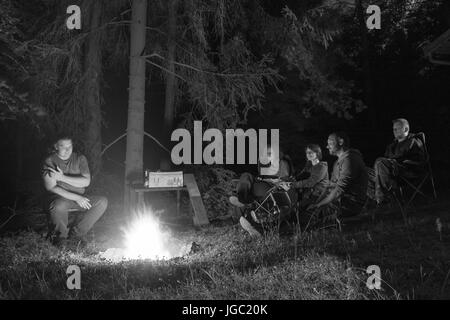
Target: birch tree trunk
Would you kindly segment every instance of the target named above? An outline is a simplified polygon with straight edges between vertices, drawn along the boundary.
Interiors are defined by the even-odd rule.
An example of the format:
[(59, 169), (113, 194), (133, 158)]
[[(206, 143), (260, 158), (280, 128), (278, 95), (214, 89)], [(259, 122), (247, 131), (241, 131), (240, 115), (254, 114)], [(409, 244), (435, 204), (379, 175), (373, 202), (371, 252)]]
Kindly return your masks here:
[(136, 195), (132, 192), (131, 184), (137, 182), (143, 183), (143, 149), (144, 127), (145, 97), (145, 77), (146, 65), (145, 58), (141, 57), (145, 48), (146, 38), (147, 0), (132, 0), (132, 19), (130, 31), (130, 65), (129, 88), (128, 117), (125, 169), (124, 204), (125, 211), (129, 209), (132, 203), (136, 203)]
[[(165, 102), (164, 123), (164, 141), (168, 147), (171, 141), (170, 140), (171, 132), (173, 128), (175, 103), (176, 90), (175, 65), (174, 67), (176, 44), (175, 46), (176, 26), (176, 20), (177, 0), (168, 0), (169, 17), (168, 22), (169, 26), (168, 53), (168, 59), (169, 63), (168, 68), (169, 71), (166, 78)], [(160, 166), (161, 170), (171, 170), (171, 160), (169, 154), (164, 153), (161, 159)]]
[(91, 174), (95, 176), (99, 173), (101, 166), (101, 152), (102, 144), (101, 131), (102, 121), (100, 84), (102, 68), (102, 57), (100, 41), (100, 33), (97, 29), (100, 25), (102, 6), (102, 1), (94, 0), (87, 0), (92, 2), (88, 4), (90, 14), (89, 19), (89, 26), (90, 32), (86, 49), (85, 61), (86, 75), (86, 93), (85, 104), (88, 117), (88, 121), (86, 134), (87, 148), (86, 152), (88, 157)]

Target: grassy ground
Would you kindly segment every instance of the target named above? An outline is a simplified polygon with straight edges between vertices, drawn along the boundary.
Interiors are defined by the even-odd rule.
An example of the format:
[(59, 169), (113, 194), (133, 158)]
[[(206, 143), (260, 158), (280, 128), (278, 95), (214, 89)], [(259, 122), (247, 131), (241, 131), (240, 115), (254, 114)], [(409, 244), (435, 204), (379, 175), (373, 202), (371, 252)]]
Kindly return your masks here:
[[(30, 231), (3, 235), (0, 239), (0, 299), (7, 299), (427, 299), (450, 299), (450, 217), (448, 213), (448, 203), (441, 203), (437, 205), (420, 208), (405, 220), (397, 213), (371, 220), (353, 222), (346, 225), (342, 232), (334, 230), (325, 230), (280, 237), (275, 234), (269, 235), (264, 239), (252, 239), (236, 224), (224, 222), (198, 230), (187, 228), (171, 231), (175, 240), (188, 246), (194, 242), (199, 245), (199, 250), (179, 258), (166, 261), (133, 261), (113, 263), (100, 259), (96, 253), (120, 245), (119, 228), (123, 218), (112, 209), (96, 224), (95, 239), (84, 249), (61, 250), (52, 246), (38, 232)], [(382, 283), (381, 290), (369, 290), (366, 285), (368, 275), (365, 271), (369, 265), (378, 265), (381, 270)], [(66, 286), (67, 275), (66, 270), (69, 265), (78, 265), (81, 269), (81, 290), (68, 290)], [(441, 228), (437, 229), (436, 218), (441, 222)]]

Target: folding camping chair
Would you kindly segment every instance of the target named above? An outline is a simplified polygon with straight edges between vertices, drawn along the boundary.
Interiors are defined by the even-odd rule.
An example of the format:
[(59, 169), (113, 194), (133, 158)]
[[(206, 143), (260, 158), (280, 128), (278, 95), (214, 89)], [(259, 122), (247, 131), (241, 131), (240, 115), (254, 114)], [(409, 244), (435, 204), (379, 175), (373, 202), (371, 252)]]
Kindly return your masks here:
[[(246, 218), (249, 222), (261, 232), (263, 232), (276, 226), (279, 232), (280, 225), (284, 220), (289, 218), (291, 214), (296, 212), (298, 206), (296, 194), (289, 194), (289, 191), (277, 184), (267, 183), (271, 185), (263, 197), (256, 199), (243, 210), (239, 210), (240, 214)], [(237, 180), (232, 182), (237, 183)]]
[[(400, 199), (396, 199), (400, 206), (402, 212), (406, 211), (407, 209), (412, 203), (416, 196), (420, 194), (425, 198), (435, 200), (437, 197), (432, 169), (431, 167), (430, 156), (426, 144), (426, 138), (424, 132), (419, 132), (414, 136), (422, 142), (425, 158), (424, 169), (423, 173), (416, 175), (413, 174), (404, 176), (399, 176), (399, 190)], [(430, 181), (432, 189), (432, 195), (427, 195), (423, 190), (428, 179)], [(406, 196), (407, 188), (413, 191), (412, 195), (408, 199)]]
[(275, 185), (267, 192), (266, 196), (258, 201), (255, 200), (253, 204), (254, 205), (253, 209), (251, 213), (253, 219), (258, 223), (270, 223), (279, 220), (281, 211), (282, 211), (282, 206), (292, 209), (293, 205), (292, 201), (287, 192), (287, 191)]

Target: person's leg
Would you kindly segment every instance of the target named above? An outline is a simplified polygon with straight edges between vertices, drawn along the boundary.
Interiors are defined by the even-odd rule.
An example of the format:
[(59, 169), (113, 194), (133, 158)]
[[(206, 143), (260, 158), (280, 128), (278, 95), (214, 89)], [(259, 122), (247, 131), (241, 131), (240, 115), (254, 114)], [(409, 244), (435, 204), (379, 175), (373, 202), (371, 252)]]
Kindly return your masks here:
[(238, 199), (241, 203), (246, 204), (253, 202), (252, 191), (254, 180), (254, 178), (252, 174), (248, 173), (243, 173), (240, 177), (237, 187), (237, 191)]
[(262, 236), (262, 232), (261, 232), (256, 228), (255, 228), (254, 224), (251, 223), (251, 220), (243, 216), (241, 216), (239, 222), (242, 228), (248, 232), (251, 236), (258, 237)]
[(103, 214), (107, 208), (108, 202), (107, 198), (102, 196), (87, 196), (90, 200), (91, 208), (85, 212), (82, 220), (77, 224), (76, 229), (76, 235), (81, 236), (85, 235), (93, 226)]
[(290, 200), (289, 213), (287, 219), (292, 222), (296, 221), (297, 215), (299, 209), (299, 205), (298, 190), (294, 188), (292, 188), (287, 191), (287, 194)]
[(68, 229), (68, 217), (69, 211), (77, 209), (82, 210), (82, 208), (74, 201), (63, 198), (58, 196), (51, 202), (49, 206), (49, 210), (51, 222), (54, 227), (54, 231), (58, 234), (60, 238), (67, 238), (69, 230)]
[(230, 197), (230, 202), (234, 205), (239, 207), (243, 207), (247, 205), (252, 203), (255, 199), (260, 199), (262, 200), (267, 193), (271, 186), (270, 184), (264, 181), (255, 181), (255, 177), (249, 173), (243, 173), (240, 177), (239, 181), (237, 185), (237, 197), (234, 196)]
[(382, 158), (378, 158), (375, 163), (374, 169), (375, 173), (375, 197), (377, 202), (379, 203), (383, 201), (385, 196), (385, 193), (389, 191), (394, 187), (396, 183), (395, 178), (398, 174), (398, 165), (396, 161), (392, 159)]
[(367, 195), (370, 199), (375, 200), (376, 200), (375, 194), (376, 184), (376, 177), (375, 170), (371, 168), (367, 167), (368, 178), (368, 182)]
[(280, 209), (280, 221), (291, 221), (293, 217), (292, 214), (293, 214), (297, 204), (297, 195), (295, 190), (291, 189), (287, 191), (274, 191), (273, 196), (279, 209)]
[(339, 202), (340, 208), (338, 218), (340, 217), (344, 218), (348, 217), (352, 217), (361, 214), (365, 204), (365, 200), (362, 199), (358, 200), (352, 197), (347, 197), (343, 196), (341, 199), (340, 204)]
[(239, 218), (239, 222), (242, 228), (248, 232), (251, 236), (261, 236), (263, 232), (262, 227), (256, 223), (250, 213), (250, 209), (246, 209), (241, 207), (235, 207), (236, 213), (236, 214)]
[(343, 217), (342, 212), (341, 200), (337, 199), (328, 204), (318, 208), (310, 210), (302, 211), (300, 214), (300, 226), (305, 230), (309, 230), (319, 228), (327, 228), (333, 226), (337, 226), (337, 218)]
[(304, 231), (308, 230), (315, 229), (324, 225), (325, 217), (331, 216), (334, 211), (335, 206), (329, 204), (319, 208), (301, 211), (299, 215), (299, 222), (301, 227)]
[(302, 229), (303, 228), (311, 229), (311, 226), (317, 223), (321, 214), (321, 209), (308, 209), (309, 206), (318, 202), (319, 199), (323, 199), (328, 194), (328, 190), (324, 190), (320, 195), (314, 194), (309, 194), (307, 198), (301, 200), (298, 216), (299, 223)]
[[(254, 181), (254, 177), (249, 174), (244, 174), (243, 177), (241, 176), (240, 182), (242, 182), (240, 188), (242, 200), (248, 204), (256, 200), (262, 201), (272, 186), (266, 182), (262, 181)], [(240, 219), (240, 223), (243, 228), (253, 236), (261, 236), (264, 232), (263, 227), (260, 222), (255, 221), (255, 217), (257, 219), (255, 212), (248, 208), (244, 210), (241, 209), (243, 213)]]

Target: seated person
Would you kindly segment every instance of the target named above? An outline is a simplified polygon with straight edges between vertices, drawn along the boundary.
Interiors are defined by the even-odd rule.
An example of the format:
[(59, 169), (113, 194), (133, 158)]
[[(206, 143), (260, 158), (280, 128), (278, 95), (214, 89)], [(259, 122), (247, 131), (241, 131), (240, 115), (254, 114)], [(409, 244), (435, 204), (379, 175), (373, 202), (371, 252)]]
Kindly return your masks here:
[(377, 159), (374, 165), (374, 170), (369, 170), (371, 179), (371, 186), (373, 191), (368, 195), (375, 200), (378, 204), (382, 204), (385, 200), (387, 194), (392, 190), (396, 190), (396, 181), (399, 176), (404, 176), (419, 175), (424, 171), (425, 155), (423, 145), (420, 139), (416, 138), (410, 131), (409, 122), (405, 119), (397, 119), (393, 121), (393, 128), (394, 140), (391, 144), (387, 146), (384, 156)]
[(299, 180), (293, 184), (295, 188), (300, 189), (301, 207), (305, 208), (315, 201), (323, 192), (328, 184), (329, 181), (328, 166), (326, 162), (322, 161), (322, 152), (320, 146), (315, 144), (310, 144), (305, 149), (307, 161), (305, 166), (295, 179)]
[[(259, 175), (256, 177), (250, 173), (246, 172), (241, 175), (236, 190), (238, 196), (230, 196), (230, 202), (237, 207), (243, 207), (264, 196), (269, 189), (275, 184), (283, 184), (283, 181), (287, 181), (293, 171), (291, 162), (289, 157), (280, 150), (278, 159), (269, 146), (267, 153), (267, 157), (269, 158), (270, 164), (264, 166), (259, 164), (258, 169)], [(279, 164), (277, 167), (274, 164), (276, 160)], [(266, 168), (263, 173), (262, 168)]]
[[(280, 150), (278, 158), (270, 146), (267, 150), (267, 156), (270, 162), (266, 167), (259, 165), (258, 169), (259, 175), (256, 177), (250, 173), (243, 173), (240, 177), (237, 187), (237, 197), (232, 195), (229, 199), (232, 204), (240, 209), (241, 212), (240, 223), (244, 229), (248, 231), (252, 235), (261, 236), (261, 232), (256, 230), (243, 214), (245, 213), (244, 209), (250, 205), (256, 200), (260, 200), (264, 198), (269, 190), (276, 184), (286, 190), (289, 189), (287, 181), (293, 172), (292, 163), (289, 157)], [(290, 191), (293, 198), (296, 197), (295, 192)], [(274, 165), (278, 161), (278, 166)], [(262, 170), (263, 167), (267, 170)]]
[[(51, 220), (53, 227), (52, 242), (57, 245), (64, 244), (69, 236), (79, 240), (83, 240), (83, 236), (90, 230), (98, 219), (102, 216), (106, 209), (107, 205), (107, 198), (100, 196), (85, 196), (85, 188), (89, 186), (91, 178), (86, 156), (73, 152), (72, 138), (67, 135), (61, 135), (56, 141), (54, 145), (54, 152), (45, 159), (43, 166), (43, 178), (45, 187), (48, 192), (45, 203), (45, 209), (49, 211)], [(68, 215), (70, 211), (85, 211), (83, 219), (74, 227), (69, 232), (68, 223)]]
[(309, 219), (308, 214), (318, 213), (321, 219), (353, 216), (360, 213), (367, 199), (368, 173), (361, 154), (357, 149), (350, 149), (350, 142), (347, 134), (340, 132), (329, 134), (327, 148), (331, 154), (338, 157), (334, 164), (330, 181), (324, 193), (318, 198), (316, 203), (308, 207), (309, 212), (301, 217)]

